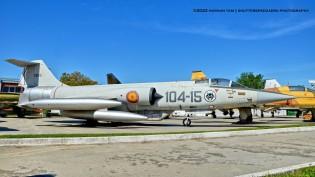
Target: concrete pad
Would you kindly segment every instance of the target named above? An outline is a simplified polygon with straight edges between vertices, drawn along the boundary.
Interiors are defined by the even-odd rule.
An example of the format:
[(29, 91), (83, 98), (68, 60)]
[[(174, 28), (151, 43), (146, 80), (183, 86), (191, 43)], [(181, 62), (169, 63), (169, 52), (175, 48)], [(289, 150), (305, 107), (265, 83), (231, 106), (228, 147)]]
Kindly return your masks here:
[(158, 176), (193, 176), (195, 177), (204, 176), (228, 177), (258, 172), (300, 164), (314, 161), (315, 157), (315, 146), (314, 131), (309, 132), (302, 132), (258, 135), (254, 136), (240, 136), (221, 138), (200, 139), (176, 141), (164, 141), (140, 143), (121, 143), (97, 145), (74, 145), (11, 147), (0, 147), (0, 176), (6, 177), (11, 176), (49, 175), (64, 176), (75, 176), (79, 177), (92, 176), (126, 177), (135, 176), (153, 177)]

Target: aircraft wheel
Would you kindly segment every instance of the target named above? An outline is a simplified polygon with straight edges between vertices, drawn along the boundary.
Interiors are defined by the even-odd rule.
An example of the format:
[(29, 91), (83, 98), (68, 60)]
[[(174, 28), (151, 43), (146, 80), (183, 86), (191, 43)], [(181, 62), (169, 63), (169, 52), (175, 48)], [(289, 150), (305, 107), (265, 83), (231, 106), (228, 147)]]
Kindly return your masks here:
[(232, 109), (229, 111), (229, 115), (232, 120), (234, 113), (234, 111)]
[(296, 114), (296, 118), (299, 118), (301, 114), (301, 111), (298, 110)]
[(8, 115), (4, 112), (0, 112), (0, 117), (6, 118), (5, 117)]
[(93, 119), (86, 119), (85, 125), (88, 126), (94, 127), (95, 126), (98, 124), (98, 121)]
[(315, 122), (315, 110), (311, 110), (312, 116), (311, 121), (314, 122)]
[(271, 113), (271, 117), (274, 118), (275, 116), (273, 110)]
[(265, 117), (264, 116), (264, 112), (262, 110), (261, 112), (261, 118)]
[(191, 120), (188, 118), (184, 119), (183, 120), (183, 125), (186, 126), (190, 126), (191, 124)]
[(22, 108), (18, 107), (14, 107), (14, 109), (13, 107), (14, 111), (19, 118), (24, 118), (26, 113), (26, 110)]

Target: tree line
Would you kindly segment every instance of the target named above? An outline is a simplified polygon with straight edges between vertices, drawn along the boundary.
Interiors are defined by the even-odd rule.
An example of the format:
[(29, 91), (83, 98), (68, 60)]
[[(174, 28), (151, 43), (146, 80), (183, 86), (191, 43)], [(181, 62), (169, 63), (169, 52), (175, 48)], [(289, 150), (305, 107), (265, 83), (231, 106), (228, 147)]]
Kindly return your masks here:
[[(60, 78), (60, 81), (65, 84), (71, 86), (91, 85), (95, 85), (99, 83), (96, 81), (91, 79), (87, 76), (78, 71), (74, 71), (76, 72), (68, 73), (64, 72)], [(241, 84), (249, 88), (259, 89), (263, 89), (264, 87), (265, 80), (263, 75), (261, 74), (255, 74), (252, 72), (242, 72), (239, 77), (236, 78), (236, 81)]]

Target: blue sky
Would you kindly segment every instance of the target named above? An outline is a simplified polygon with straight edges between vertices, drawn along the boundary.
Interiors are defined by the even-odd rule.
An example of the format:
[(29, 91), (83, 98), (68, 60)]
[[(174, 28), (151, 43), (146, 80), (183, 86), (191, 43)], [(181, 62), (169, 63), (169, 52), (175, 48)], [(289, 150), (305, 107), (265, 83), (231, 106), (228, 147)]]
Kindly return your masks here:
[[(241, 72), (248, 72), (261, 73), (267, 78), (277, 78), (281, 84), (299, 84), (308, 85), (308, 79), (315, 79), (315, 17), (314, 13), (315, 2), (307, 0), (239, 0), (235, 1), (225, 0), (216, 1), (206, 0), (162, 0), (158, 1), (120, 0), (99, 1), (95, 0), (30, 0), (26, 1), (16, 0), (0, 0), (0, 59), (15, 58), (29, 60), (43, 58), (58, 78), (64, 72), (80, 71), (101, 83), (105, 82), (105, 74), (112, 71), (124, 82), (139, 82), (185, 80), (190, 80), (191, 70), (202, 70), (210, 77), (222, 77), (235, 80)], [(191, 10), (195, 8), (245, 9), (250, 8), (307, 8), (310, 12), (298, 13), (197, 13)], [(18, 77), (21, 70), (0, 60), (0, 77)]]

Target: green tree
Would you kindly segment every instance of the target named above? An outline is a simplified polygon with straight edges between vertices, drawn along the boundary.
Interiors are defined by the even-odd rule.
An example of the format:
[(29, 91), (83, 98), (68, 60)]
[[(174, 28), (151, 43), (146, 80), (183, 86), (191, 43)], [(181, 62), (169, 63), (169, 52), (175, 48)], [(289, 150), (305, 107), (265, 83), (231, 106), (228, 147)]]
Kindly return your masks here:
[(263, 75), (259, 74), (256, 75), (251, 72), (245, 72), (241, 73), (239, 78), (237, 78), (237, 82), (241, 84), (250, 88), (259, 89), (263, 89), (264, 87), (265, 80), (263, 79)]
[(83, 74), (77, 71), (76, 71), (72, 73), (63, 73), (60, 79), (61, 82), (70, 86), (74, 86), (87, 85), (96, 85), (97, 83), (98, 82), (91, 79)]

